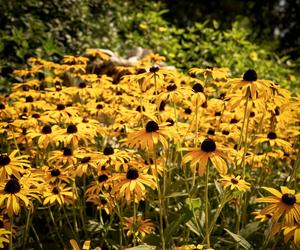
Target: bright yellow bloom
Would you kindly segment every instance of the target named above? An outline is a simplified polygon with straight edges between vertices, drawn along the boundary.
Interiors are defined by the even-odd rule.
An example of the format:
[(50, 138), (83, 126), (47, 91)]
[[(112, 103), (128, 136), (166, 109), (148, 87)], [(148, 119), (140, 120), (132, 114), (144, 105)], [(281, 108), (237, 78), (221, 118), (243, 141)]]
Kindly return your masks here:
[(244, 180), (240, 178), (242, 177), (238, 175), (236, 178), (234, 175), (229, 176), (223, 175), (220, 176), (223, 177), (219, 180), (225, 189), (228, 188), (230, 188), (230, 190), (238, 189), (238, 190), (243, 192), (247, 191), (250, 187), (250, 183), (249, 183)]
[(227, 158), (224, 153), (224, 149), (223, 149), (215, 143), (216, 142), (209, 138), (206, 138), (201, 144), (201, 148), (192, 148), (189, 153), (185, 154), (182, 160), (182, 164), (186, 164), (186, 163), (191, 161), (191, 167), (194, 171), (195, 166), (198, 165), (198, 175), (203, 176), (206, 170), (207, 165), (209, 159), (213, 165), (217, 168), (218, 172), (222, 174), (226, 174), (227, 172), (227, 165), (224, 159), (225, 158), (226, 159)]
[(150, 219), (142, 219), (142, 216), (137, 216), (135, 222), (133, 217), (127, 218), (129, 217), (125, 217), (124, 220), (124, 230), (127, 231), (127, 236), (134, 235), (139, 239), (142, 240), (145, 236), (154, 232), (155, 228), (154, 222), (153, 224)]
[(263, 187), (264, 189), (273, 194), (273, 196), (264, 197), (255, 199), (258, 202), (262, 202), (273, 203), (266, 207), (261, 210), (260, 214), (264, 215), (267, 214), (273, 214), (272, 220), (276, 222), (282, 217), (284, 217), (284, 221), (286, 226), (291, 226), (295, 224), (295, 222), (300, 223), (300, 194), (295, 194), (295, 190), (290, 189), (285, 186), (281, 186), (281, 192), (273, 188)]

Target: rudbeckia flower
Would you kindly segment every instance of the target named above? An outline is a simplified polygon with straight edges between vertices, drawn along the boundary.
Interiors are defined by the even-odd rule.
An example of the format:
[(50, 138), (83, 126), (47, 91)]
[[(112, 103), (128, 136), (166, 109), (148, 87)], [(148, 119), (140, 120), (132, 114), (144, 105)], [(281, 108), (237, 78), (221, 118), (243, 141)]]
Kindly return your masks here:
[(137, 148), (141, 148), (147, 150), (147, 149), (152, 152), (154, 148), (154, 146), (158, 144), (159, 141), (162, 144), (164, 149), (168, 149), (168, 143), (167, 138), (171, 137), (171, 131), (168, 130), (167, 124), (165, 125), (161, 125), (159, 126), (157, 122), (153, 120), (149, 121), (148, 121), (144, 129), (128, 134), (128, 137), (125, 143), (126, 144), (130, 147)]
[(24, 173), (24, 172), (26, 168), (30, 168), (30, 162), (26, 159), (28, 159), (28, 155), (15, 156), (18, 154), (18, 150), (13, 150), (9, 155), (7, 154), (1, 153), (0, 156), (0, 181), (1, 183), (7, 180), (8, 176), (13, 175), (18, 178), (20, 178), (21, 174)]
[(71, 204), (74, 200), (76, 197), (74, 193), (71, 191), (72, 187), (68, 187), (64, 182), (63, 184), (51, 185), (49, 185), (43, 193), (44, 201), (43, 200), (43, 205), (45, 205), (49, 204), (49, 205), (53, 204), (57, 202), (61, 206), (66, 203), (67, 204)]
[(299, 225), (298, 223), (293, 226), (291, 226), (283, 227), (284, 242), (287, 243), (291, 239), (296, 247), (300, 247), (300, 223)]
[(0, 248), (3, 249), (5, 248), (5, 244), (3, 243), (7, 243), (8, 245), (9, 241), (9, 237), (11, 233), (11, 232), (3, 228), (0, 228)]
[(40, 193), (39, 192), (36, 188), (29, 188), (30, 178), (24, 178), (19, 180), (15, 178), (10, 178), (7, 182), (3, 183), (0, 184), (0, 207), (4, 206), (7, 213), (9, 217), (13, 217), (14, 214), (17, 215), (19, 214), (21, 207), (21, 206), (25, 206), (25, 208), (27, 208), (32, 205), (31, 201), (30, 201), (29, 197), (33, 197), (37, 199), (39, 199), (38, 195), (36, 195)]
[(229, 189), (232, 190), (236, 189), (243, 192), (247, 191), (250, 187), (250, 183), (246, 182), (245, 180), (241, 179), (241, 176), (238, 176), (236, 177), (232, 175), (231, 176), (221, 175), (222, 178), (219, 180), (225, 189), (227, 188), (231, 188)]
[(126, 235), (128, 236), (133, 235), (136, 237), (140, 240), (145, 237), (145, 236), (154, 232), (155, 230), (155, 226), (153, 222), (152, 223), (150, 219), (142, 219), (142, 215), (141, 217), (140, 215), (136, 217), (136, 221), (135, 222), (133, 217), (124, 217), (124, 223), (123, 221), (124, 230), (127, 231)]
[(291, 226), (295, 224), (295, 222), (300, 222), (300, 194), (295, 194), (295, 190), (292, 190), (284, 186), (281, 186), (281, 192), (273, 188), (267, 187), (262, 187), (273, 195), (273, 196), (264, 197), (255, 199), (258, 202), (266, 202), (271, 204), (261, 210), (260, 214), (264, 215), (267, 214), (272, 214), (273, 221), (277, 222), (281, 217), (284, 217), (284, 221), (286, 226)]
[(245, 97), (248, 89), (249, 88), (251, 97), (254, 101), (257, 97), (262, 97), (267, 98), (270, 96), (271, 92), (271, 86), (270, 81), (264, 80), (258, 80), (257, 74), (255, 70), (251, 69), (249, 69), (244, 73), (243, 78), (239, 78), (228, 80), (228, 84), (232, 85), (229, 88), (229, 92), (233, 93), (237, 90), (241, 88), (242, 88), (242, 92)]
[(227, 172), (227, 165), (224, 159), (228, 158), (226, 157), (224, 153), (224, 149), (216, 144), (215, 141), (209, 138), (206, 138), (201, 144), (200, 148), (191, 148), (189, 153), (185, 154), (182, 160), (182, 164), (186, 164), (186, 163), (191, 161), (191, 166), (192, 170), (194, 170), (196, 165), (199, 165), (198, 170), (199, 175), (202, 176), (204, 175), (208, 162), (209, 159), (214, 166), (215, 166), (219, 173), (224, 174), (228, 173)]
[(226, 79), (229, 73), (230, 69), (228, 68), (219, 68), (211, 67), (208, 67), (204, 68), (191, 68), (189, 71), (190, 74), (203, 74), (205, 79), (206, 79), (211, 76), (214, 80), (221, 79)]
[(292, 145), (288, 142), (282, 139), (278, 138), (277, 134), (273, 131), (270, 131), (267, 135), (263, 135), (257, 136), (257, 137), (254, 142), (255, 145), (266, 142), (268, 142), (269, 146), (273, 148), (275, 146), (281, 147), (287, 152), (291, 152), (292, 150)]
[(140, 172), (138, 169), (134, 168), (129, 168), (127, 172), (125, 173), (116, 174), (113, 178), (113, 187), (118, 197), (125, 197), (125, 198), (128, 202), (132, 201), (137, 202), (143, 199), (145, 195), (146, 191), (145, 185), (155, 190), (157, 186), (154, 180), (154, 176)]

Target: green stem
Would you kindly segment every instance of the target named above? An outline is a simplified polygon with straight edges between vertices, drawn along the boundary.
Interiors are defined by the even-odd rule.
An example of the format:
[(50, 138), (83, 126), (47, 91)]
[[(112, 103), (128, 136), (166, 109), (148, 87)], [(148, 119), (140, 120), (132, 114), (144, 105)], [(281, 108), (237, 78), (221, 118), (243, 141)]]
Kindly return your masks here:
[(27, 240), (29, 229), (31, 222), (31, 218), (30, 214), (31, 216), (30, 210), (28, 210), (26, 221), (26, 225), (24, 231), (23, 246), (23, 250), (25, 250), (26, 245), (27, 241)]
[(206, 238), (207, 248), (210, 248), (210, 239), (209, 222), (209, 208), (208, 191), (209, 173), (209, 166), (210, 164), (207, 165), (207, 166), (205, 178), (205, 222)]
[(35, 229), (33, 225), (34, 224), (31, 224), (31, 228), (35, 236), (39, 246), (41, 250), (43, 250), (43, 246)]
[(137, 224), (137, 211), (135, 199), (135, 192), (133, 192), (133, 245), (136, 246), (137, 240), (136, 234)]
[(160, 225), (160, 233), (162, 245), (162, 249), (164, 250), (166, 249), (165, 242), (164, 232), (163, 225), (163, 199), (160, 187), (158, 175), (157, 162), (156, 151), (156, 147), (154, 147), (154, 157), (155, 171), (156, 173), (154, 175), (156, 179), (158, 194), (160, 209), (159, 207)]
[(60, 234), (56, 223), (52, 212), (50, 206), (48, 206), (48, 210), (49, 210), (50, 217), (54, 226), (54, 228), (58, 237), (58, 238), (63, 246), (64, 250), (66, 247), (64, 243), (63, 239), (62, 239)]

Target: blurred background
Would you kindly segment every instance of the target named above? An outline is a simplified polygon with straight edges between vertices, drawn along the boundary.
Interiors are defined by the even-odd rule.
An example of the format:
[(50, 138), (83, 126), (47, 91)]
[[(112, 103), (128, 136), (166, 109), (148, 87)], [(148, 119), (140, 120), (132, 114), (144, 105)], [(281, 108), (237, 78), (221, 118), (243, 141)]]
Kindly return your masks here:
[(239, 76), (249, 68), (255, 68), (260, 79), (271, 79), (295, 92), (299, 89), (300, 41), (300, 24), (296, 15), (300, 13), (300, 0), (239, 1), (235, 0), (211, 1), (190, 1), (168, 0), (164, 1), (118, 0), (22, 0), (11, 0), (9, 1), (0, 1), (0, 84), (3, 90), (9, 81), (17, 81), (13, 77), (12, 73), (15, 68), (21, 68), (26, 66), (26, 60), (33, 55), (58, 62), (65, 54), (81, 54), (88, 48), (99, 48), (108, 49), (126, 58), (130, 50), (137, 47), (147, 48), (166, 57), (168, 64), (176, 66), (180, 70), (184, 71), (191, 67), (230, 67), (233, 76)]

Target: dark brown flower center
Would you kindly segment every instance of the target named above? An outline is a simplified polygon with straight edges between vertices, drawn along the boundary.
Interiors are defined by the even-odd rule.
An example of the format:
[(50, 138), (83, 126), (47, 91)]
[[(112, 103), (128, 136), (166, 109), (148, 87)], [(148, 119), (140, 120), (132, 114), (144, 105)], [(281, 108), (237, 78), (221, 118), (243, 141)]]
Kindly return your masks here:
[(157, 66), (153, 66), (148, 70), (152, 73), (155, 73), (159, 71), (159, 67)]
[(89, 156), (87, 156), (81, 159), (81, 163), (88, 163), (91, 159), (91, 157)]
[(194, 84), (192, 88), (194, 92), (199, 93), (199, 92), (203, 92), (204, 90), (203, 86), (199, 83), (195, 83), (197, 84)]
[(98, 104), (96, 107), (96, 109), (103, 109), (103, 105), (102, 104)]
[(100, 183), (105, 181), (109, 179), (107, 175), (105, 174), (103, 174), (99, 176), (98, 179), (98, 180)]
[(26, 98), (26, 102), (33, 102), (34, 100), (32, 96), (27, 96)]
[(250, 117), (255, 117), (255, 112), (251, 111), (250, 113)]
[(222, 133), (224, 135), (229, 135), (230, 132), (227, 130), (223, 130)]
[(146, 130), (148, 133), (155, 132), (159, 130), (159, 128), (158, 124), (154, 121), (149, 121), (146, 125)]
[(207, 132), (208, 135), (215, 135), (215, 130), (211, 128), (209, 128)]
[(204, 140), (201, 145), (201, 150), (207, 153), (214, 152), (216, 149), (216, 145), (214, 141), (212, 139), (208, 138)]
[(76, 125), (72, 124), (68, 126), (67, 129), (67, 133), (69, 134), (76, 133), (78, 131)]
[(5, 105), (2, 103), (0, 103), (0, 110), (1, 110), (5, 109)]
[(173, 119), (171, 118), (169, 118), (165, 121), (169, 123), (167, 126), (173, 126), (175, 123)]
[(126, 174), (126, 178), (130, 180), (134, 180), (138, 178), (139, 176), (138, 170), (135, 168), (129, 168)]
[(159, 111), (164, 111), (165, 110), (166, 102), (165, 101), (161, 101), (159, 108)]
[(190, 115), (192, 112), (193, 111), (189, 108), (186, 108), (184, 111), (184, 113)]
[(82, 81), (83, 82), (80, 82), (78, 87), (81, 88), (86, 88), (87, 85), (86, 82)]
[(65, 109), (65, 105), (63, 104), (58, 104), (56, 109), (59, 111), (64, 110)]
[(10, 160), (9, 156), (5, 155), (0, 155), (0, 166), (4, 166), (9, 164), (11, 160)]
[(215, 111), (215, 116), (221, 116), (221, 112), (217, 111), (216, 113)]
[(232, 118), (230, 121), (230, 124), (234, 124), (239, 122), (238, 121), (236, 118)]
[(238, 182), (238, 179), (234, 178), (231, 178), (231, 182), (234, 184), (238, 184), (239, 180)]
[(40, 114), (36, 113), (31, 115), (33, 116), (32, 117), (36, 119), (40, 118)]
[(250, 69), (246, 71), (243, 76), (243, 80), (248, 81), (256, 81), (257, 79), (257, 74), (255, 70), (251, 69)]
[(103, 153), (105, 155), (113, 155), (114, 153), (114, 149), (110, 146), (108, 146), (104, 148)]
[(269, 132), (267, 136), (269, 138), (267, 139), (273, 140), (277, 138), (277, 136), (275, 132)]
[(60, 171), (59, 169), (55, 169), (51, 170), (51, 176), (55, 177), (59, 176), (61, 172)]
[(64, 156), (72, 156), (72, 152), (73, 154), (72, 149), (68, 148), (64, 148), (63, 153)]
[(288, 193), (284, 193), (286, 194), (283, 194), (281, 199), (284, 204), (288, 205), (292, 205), (296, 203), (296, 197), (292, 194)]
[(21, 187), (18, 180), (15, 178), (13, 178), (9, 180), (6, 184), (4, 190), (6, 193), (13, 194), (18, 193), (21, 189)]
[(59, 188), (58, 187), (55, 187), (52, 189), (52, 193), (56, 195), (59, 194)]
[(52, 133), (52, 130), (50, 125), (45, 125), (42, 129), (42, 133), (44, 134), (48, 134)]
[(141, 112), (145, 112), (145, 107), (143, 106), (138, 106), (136, 109), (136, 111)]
[(168, 85), (166, 89), (168, 90), (166, 91), (174, 91), (178, 88), (177, 87), (175, 83), (172, 83)]

